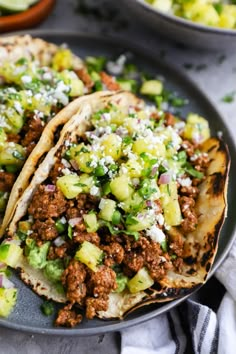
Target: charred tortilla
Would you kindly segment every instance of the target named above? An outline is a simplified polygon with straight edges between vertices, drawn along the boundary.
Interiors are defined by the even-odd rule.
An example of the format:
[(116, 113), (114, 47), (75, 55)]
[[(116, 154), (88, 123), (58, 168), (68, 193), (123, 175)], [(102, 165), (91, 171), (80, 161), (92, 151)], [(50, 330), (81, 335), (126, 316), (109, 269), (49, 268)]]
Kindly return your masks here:
[[(63, 236), (63, 243), (51, 249), (53, 258), (58, 247), (78, 241), (75, 252), (70, 249), (73, 255), (62, 274), (65, 294), (59, 293), (41, 269), (35, 269), (27, 262), (27, 257), (20, 258), (15, 266), (20, 272), (21, 279), (33, 289), (37, 294), (61, 303), (68, 303), (67, 307), (60, 312), (56, 324), (60, 325), (73, 326), (81, 321), (77, 318), (72, 306), (86, 307), (86, 315), (89, 319), (95, 316), (102, 318), (122, 318), (128, 313), (149, 303), (167, 301), (187, 295), (206, 281), (217, 251), (218, 237), (226, 215), (227, 205), (226, 196), (230, 159), (226, 145), (219, 139), (206, 137), (203, 142), (193, 144), (185, 142), (187, 133), (182, 133), (182, 141), (175, 134), (179, 120), (169, 125), (165, 115), (163, 124), (154, 110), (130, 93), (122, 92), (115, 94), (104, 92), (77, 99), (60, 113), (68, 117), (68, 123), (63, 127), (58, 141), (39, 163), (37, 169), (28, 174), (28, 166), (24, 166), (14, 188), (16, 192), (12, 199), (11, 215), (7, 216), (7, 238), (18, 239), (19, 222), (26, 221), (31, 225), (26, 237), (30, 239), (29, 246), (36, 240), (39, 246), (55, 239), (51, 234), (45, 239), (49, 229), (40, 235), (39, 229), (47, 224), (54, 228), (56, 214), (60, 215), (60, 221), (68, 226), (68, 238)], [(74, 187), (73, 194), (61, 183), (70, 175), (89, 178), (91, 174), (103, 187), (108, 179), (111, 189), (105, 192), (98, 183), (90, 187), (89, 205), (94, 202), (94, 207), (84, 205), (81, 216), (69, 217), (68, 213), (80, 211), (79, 206), (75, 207)], [(120, 195), (121, 185), (116, 190), (113, 182), (121, 177), (126, 178), (127, 168), (121, 165), (135, 158), (136, 150), (143, 161), (145, 173), (135, 170), (139, 177), (133, 177), (125, 188), (126, 198)], [(131, 136), (120, 126), (107, 129), (107, 125), (100, 125), (93, 132), (95, 122), (108, 119), (113, 114), (115, 124), (122, 124), (115, 114), (117, 110), (123, 117), (125, 126), (136, 131), (137, 125), (144, 122), (143, 131), (139, 134), (149, 134), (144, 141), (137, 133)], [(171, 136), (166, 146), (173, 148), (173, 161), (184, 159), (180, 164), (181, 174), (170, 175), (165, 159), (166, 147), (161, 153), (160, 132)], [(111, 147), (107, 150), (111, 155), (102, 166), (98, 148), (89, 140), (101, 139), (101, 148), (109, 135), (113, 140), (116, 133), (123, 137), (115, 140), (120, 144), (115, 150)], [(37, 199), (44, 194), (47, 201), (51, 192), (59, 195), (62, 211), (58, 212), (60, 202), (48, 206), (50, 219), (45, 220), (43, 207)], [(89, 154), (88, 147), (97, 153), (99, 157), (95, 166), (90, 164), (95, 158), (85, 164), (80, 154)], [(126, 278), (127, 284), (122, 291), (117, 292), (116, 266)], [(141, 208), (138, 212), (125, 204), (129, 197), (129, 193), (140, 201), (142, 195)], [(36, 148), (40, 152), (46, 138), (52, 143), (53, 137), (48, 128), (44, 132)], [(62, 160), (64, 156), (68, 156), (69, 165), (64, 161), (67, 170), (63, 172), (59, 169), (56, 178), (54, 173), (56, 164)], [(90, 248), (90, 255), (95, 251), (98, 262), (87, 261), (82, 254), (85, 246)], [(76, 301), (72, 292), (70, 278), (74, 274), (74, 285), (78, 281), (79, 294)], [(94, 228), (94, 216), (92, 227), (87, 217), (87, 224), (83, 222), (84, 215), (91, 215), (91, 210), (100, 224)], [(24, 174), (30, 183), (19, 198), (15, 197), (22, 186)], [(109, 210), (104, 211), (107, 200), (110, 200), (109, 209), (116, 205), (112, 216)], [(87, 184), (75, 183), (76, 188), (87, 191)], [(66, 312), (71, 319), (64, 323), (60, 316)], [(30, 156), (26, 164), (38, 164), (37, 154), (34, 161)], [(169, 216), (169, 199), (176, 207)], [(155, 222), (148, 222), (153, 209), (158, 216), (154, 216)], [(88, 192), (78, 192), (76, 203), (80, 202), (80, 193), (86, 197)], [(148, 281), (150, 285), (143, 289), (140, 283)], [(119, 211), (120, 219), (114, 218), (115, 211)], [(151, 145), (157, 143), (158, 153)], [(174, 196), (174, 188), (178, 189), (178, 196)], [(201, 171), (195, 169), (195, 165), (202, 167)], [(146, 118), (143, 112), (149, 116), (150, 124)], [(118, 173), (113, 161), (120, 169)], [(116, 253), (110, 250), (116, 246)], [(65, 155), (70, 146), (70, 154)], [(137, 267), (137, 259), (142, 263)], [(127, 150), (129, 143), (133, 148)], [(23, 241), (20, 247), (26, 247)], [(152, 152), (147, 154), (142, 149)], [(158, 159), (153, 158), (157, 152)], [(136, 126), (132, 123), (135, 118)], [(149, 180), (152, 185), (148, 187)], [(133, 279), (138, 275), (138, 280)]]

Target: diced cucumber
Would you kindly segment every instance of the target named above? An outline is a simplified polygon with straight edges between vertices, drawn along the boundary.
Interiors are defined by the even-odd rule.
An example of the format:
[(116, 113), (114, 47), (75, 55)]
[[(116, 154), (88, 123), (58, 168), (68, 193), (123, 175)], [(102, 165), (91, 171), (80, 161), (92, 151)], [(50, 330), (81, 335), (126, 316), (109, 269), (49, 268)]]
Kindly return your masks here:
[(26, 242), (26, 251), (25, 251), (28, 262), (33, 268), (38, 269), (42, 269), (46, 266), (47, 262), (47, 255), (49, 250), (50, 244), (50, 242), (47, 242), (41, 245), (42, 246), (37, 246), (34, 240), (30, 239), (27, 239)]
[(116, 209), (116, 203), (114, 200), (108, 199), (101, 199), (101, 201), (99, 205), (100, 211), (98, 215), (101, 219), (108, 221), (112, 221), (112, 217)]
[(23, 252), (22, 248), (14, 243), (9, 243), (5, 242), (0, 245), (0, 262), (5, 263), (5, 264), (14, 268), (17, 264), (22, 256)]
[(149, 274), (146, 268), (144, 267), (142, 268), (141, 268), (133, 278), (128, 281), (127, 285), (131, 293), (136, 293), (144, 290), (150, 287), (154, 284), (154, 281)]
[(129, 212), (134, 212), (138, 211), (142, 209), (144, 205), (144, 201), (142, 197), (136, 192), (131, 196), (131, 197), (127, 199), (120, 203), (120, 207), (126, 212), (131, 213)]
[(126, 79), (117, 79), (117, 81), (119, 84), (122, 90), (133, 92), (135, 92), (137, 88), (137, 82), (136, 80), (128, 79), (130, 80)]
[(153, 224), (154, 220), (152, 216), (150, 217), (148, 214), (148, 212), (142, 212), (144, 213), (139, 213), (138, 216), (137, 216), (133, 218), (134, 220), (133, 224), (127, 225), (127, 230), (130, 231), (134, 231), (136, 232), (144, 230), (150, 228), (151, 225)]
[[(144, 95), (160, 95), (162, 93), (163, 89), (163, 85), (161, 81), (157, 80), (148, 80), (143, 83), (140, 89), (140, 93)], [(163, 0), (165, 1), (167, 0)]]
[(116, 279), (117, 287), (115, 291), (113, 292), (119, 293), (125, 290), (126, 286), (128, 282), (128, 277), (123, 274), (124, 273), (119, 273), (118, 275), (117, 273)]
[(182, 216), (180, 206), (178, 200), (177, 183), (174, 181), (168, 184), (164, 184), (160, 185), (161, 198), (161, 201), (163, 209), (165, 221), (167, 225), (172, 226), (176, 226), (180, 224), (182, 220)]
[(3, 317), (8, 317), (12, 311), (16, 303), (17, 297), (17, 289), (13, 288), (3, 289), (5, 288), (0, 288), (0, 316)]
[(134, 191), (130, 184), (131, 183), (130, 178), (125, 175), (123, 175), (113, 179), (110, 183), (111, 192), (119, 201), (123, 201), (127, 199), (132, 195)]
[(77, 251), (75, 255), (75, 259), (78, 260), (86, 265), (92, 270), (96, 272), (98, 268), (97, 267), (101, 261), (102, 260), (103, 252), (102, 250), (92, 243), (87, 241), (84, 241), (81, 246), (81, 248)]
[(79, 176), (75, 175), (64, 175), (66, 176), (59, 177), (56, 183), (56, 184), (59, 190), (60, 189), (64, 196), (68, 199), (72, 199), (74, 198), (81, 193), (82, 193), (83, 189), (81, 186), (81, 184)]
[(21, 145), (13, 143), (6, 143), (4, 147), (0, 152), (0, 165), (8, 166), (9, 165), (13, 166), (20, 167), (23, 165), (25, 158), (26, 154), (24, 149)]
[(92, 213), (84, 215), (83, 216), (85, 223), (87, 232), (96, 232), (98, 228), (98, 224), (96, 215), (95, 213)]

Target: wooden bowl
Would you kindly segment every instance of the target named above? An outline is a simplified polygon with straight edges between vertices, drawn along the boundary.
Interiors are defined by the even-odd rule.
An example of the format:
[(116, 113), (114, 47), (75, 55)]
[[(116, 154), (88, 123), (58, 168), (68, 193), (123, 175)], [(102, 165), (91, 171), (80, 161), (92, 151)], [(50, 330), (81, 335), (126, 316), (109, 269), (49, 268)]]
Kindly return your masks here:
[(0, 33), (1, 33), (14, 30), (19, 30), (33, 27), (38, 24), (42, 21), (49, 15), (52, 10), (55, 3), (55, 0), (40, 0), (40, 1), (31, 7), (27, 10), (19, 13), (0, 17)]

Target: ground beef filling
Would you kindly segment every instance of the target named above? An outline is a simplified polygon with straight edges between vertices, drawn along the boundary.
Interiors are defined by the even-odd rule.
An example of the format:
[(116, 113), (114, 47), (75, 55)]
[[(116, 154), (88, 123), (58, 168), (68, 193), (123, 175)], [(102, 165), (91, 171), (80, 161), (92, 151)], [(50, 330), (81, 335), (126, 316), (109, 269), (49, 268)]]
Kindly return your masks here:
[(16, 177), (13, 173), (5, 172), (6, 171), (1, 171), (0, 174), (0, 191), (3, 192), (7, 192), (11, 191), (13, 185), (15, 181)]
[(23, 131), (24, 138), (21, 141), (22, 146), (26, 147), (27, 151), (27, 155), (29, 155), (31, 151), (32, 151), (36, 144), (38, 142), (44, 128), (44, 123), (40, 118), (35, 115), (34, 116), (29, 118), (27, 121), (27, 125), (24, 126)]
[[(64, 263), (65, 269), (62, 275), (61, 279), (68, 302), (64, 308), (59, 311), (56, 321), (56, 326), (67, 326), (72, 327), (81, 322), (82, 317), (78, 312), (79, 307), (84, 308), (86, 317), (91, 320), (100, 311), (107, 311), (109, 303), (109, 294), (117, 288), (115, 268), (131, 279), (142, 267), (146, 267), (154, 281), (158, 283), (166, 274), (168, 270), (172, 269), (181, 273), (183, 268), (184, 233), (195, 230), (198, 222), (195, 210), (195, 203), (199, 193), (198, 185), (202, 181), (194, 177), (190, 186), (178, 185), (179, 202), (183, 218), (181, 225), (165, 230), (160, 226), (166, 234), (168, 246), (168, 250), (163, 249), (159, 243), (155, 242), (142, 231), (138, 240), (125, 234), (111, 235), (106, 227), (95, 232), (87, 232), (82, 216), (92, 210), (98, 210), (99, 198), (86, 194), (81, 194), (76, 198), (68, 201), (56, 187), (51, 189), (45, 185), (41, 185), (35, 193), (28, 210), (34, 221), (30, 237), (37, 240), (38, 245), (51, 241), (47, 259), (52, 260), (61, 259)], [(95, 272), (91, 270), (85, 265), (74, 258), (76, 252), (84, 241), (91, 242), (103, 251), (103, 258), (102, 263)], [(67, 222), (73, 221), (72, 236), (65, 239), (63, 244), (56, 246), (55, 241), (60, 235), (56, 226), (56, 220), (62, 217), (66, 218)], [(201, 155), (194, 159), (194, 165), (200, 171), (204, 172), (209, 162), (205, 155)], [(63, 166), (59, 161), (50, 172), (49, 184), (55, 181)], [(187, 141), (185, 149), (189, 159), (193, 157), (194, 146)], [(161, 202), (157, 199), (156, 204), (158, 214), (162, 212)], [(166, 115), (166, 125), (172, 125), (172, 116)]]

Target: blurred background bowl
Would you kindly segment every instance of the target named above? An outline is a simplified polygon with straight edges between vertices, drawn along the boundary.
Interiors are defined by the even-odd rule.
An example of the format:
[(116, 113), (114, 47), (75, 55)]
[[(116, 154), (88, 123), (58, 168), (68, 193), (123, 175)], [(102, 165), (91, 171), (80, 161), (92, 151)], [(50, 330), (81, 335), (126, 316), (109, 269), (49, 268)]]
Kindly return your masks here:
[(56, 0), (39, 0), (36, 4), (31, 6), (29, 9), (22, 12), (17, 13), (13, 13), (5, 16), (0, 16), (0, 33), (15, 30), (19, 30), (28, 28), (32, 28), (44, 20), (51, 12), (54, 6)]
[(157, 10), (152, 6), (142, 0), (122, 0), (122, 6), (126, 6), (127, 8), (135, 17), (131, 16), (129, 17), (139, 20), (146, 26), (149, 27), (157, 33), (167, 37), (172, 40), (186, 45), (187, 46), (206, 49), (223, 50), (236, 50), (236, 29), (232, 30), (213, 27), (206, 26), (172, 15), (161, 12)]

